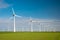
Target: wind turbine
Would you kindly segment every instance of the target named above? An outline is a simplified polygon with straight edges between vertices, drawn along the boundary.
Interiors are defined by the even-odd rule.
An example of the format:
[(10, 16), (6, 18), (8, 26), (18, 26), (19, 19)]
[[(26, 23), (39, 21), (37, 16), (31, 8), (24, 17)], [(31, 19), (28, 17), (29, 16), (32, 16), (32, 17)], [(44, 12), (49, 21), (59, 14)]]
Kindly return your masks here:
[(33, 28), (32, 19), (30, 15), (30, 22), (31, 32), (33, 32)]
[[(15, 33), (16, 31), (16, 17), (21, 17), (19, 18), (23, 17), (21, 16), (16, 15), (13, 8), (12, 7), (13, 17), (14, 24), (13, 22), (14, 30)], [(12, 18), (12, 17), (10, 18), (11, 20)]]
[(33, 32), (33, 28), (32, 17), (30, 16), (28, 20), (25, 21), (26, 23), (27, 21), (30, 26), (30, 31)]
[(29, 24), (30, 22), (31, 32), (35, 31), (33, 29), (33, 23), (35, 22), (39, 22), (41, 21), (36, 21), (32, 20), (32, 19), (31, 15), (30, 17), (29, 21), (30, 19)]

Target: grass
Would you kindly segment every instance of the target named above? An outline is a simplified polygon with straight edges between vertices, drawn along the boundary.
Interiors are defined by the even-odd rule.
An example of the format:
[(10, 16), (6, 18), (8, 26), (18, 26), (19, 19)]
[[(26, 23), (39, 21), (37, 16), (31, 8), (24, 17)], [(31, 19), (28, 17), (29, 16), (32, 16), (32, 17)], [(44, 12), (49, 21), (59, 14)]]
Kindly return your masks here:
[(0, 40), (60, 40), (60, 32), (14, 32), (16, 33), (12, 32), (0, 32)]

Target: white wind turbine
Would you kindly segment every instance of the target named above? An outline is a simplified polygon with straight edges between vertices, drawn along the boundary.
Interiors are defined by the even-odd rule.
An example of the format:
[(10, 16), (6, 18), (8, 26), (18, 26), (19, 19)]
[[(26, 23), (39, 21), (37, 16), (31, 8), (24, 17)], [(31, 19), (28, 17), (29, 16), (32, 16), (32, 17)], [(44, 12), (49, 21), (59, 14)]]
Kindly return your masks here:
[(30, 15), (30, 20), (29, 18), (30, 22), (29, 20), (31, 32), (35, 31), (33, 29), (33, 23), (36, 22), (41, 22), (39, 21), (34, 21)]
[[(30, 22), (31, 22), (31, 32), (35, 31), (33, 30), (33, 23), (35, 23), (39, 21), (34, 21), (34, 20), (32, 20), (31, 16), (30, 19), (31, 21)], [(39, 22), (40, 22), (40, 21)]]
[(29, 23), (28, 24), (30, 25), (30, 31), (33, 32), (33, 28), (32, 17), (30, 15), (29, 20), (24, 21)]
[[(19, 18), (23, 17), (21, 16), (16, 15), (13, 8), (12, 9), (13, 15), (13, 19), (14, 23), (13, 24), (14, 28), (14, 32), (16, 32), (16, 22), (15, 24), (16, 20), (15, 21), (16, 18), (14, 17), (21, 17)], [(11, 16), (10, 20), (12, 18)]]
[(30, 16), (30, 22), (31, 32), (33, 32), (33, 27), (32, 18)]

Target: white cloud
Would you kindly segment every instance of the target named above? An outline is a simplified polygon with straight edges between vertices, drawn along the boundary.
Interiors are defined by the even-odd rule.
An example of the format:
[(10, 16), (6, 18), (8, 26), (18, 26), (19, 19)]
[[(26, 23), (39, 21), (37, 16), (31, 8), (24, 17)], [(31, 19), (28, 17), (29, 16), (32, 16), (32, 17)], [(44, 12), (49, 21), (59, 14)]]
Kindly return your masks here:
[(10, 5), (3, 0), (0, 0), (0, 8), (6, 8), (10, 6)]

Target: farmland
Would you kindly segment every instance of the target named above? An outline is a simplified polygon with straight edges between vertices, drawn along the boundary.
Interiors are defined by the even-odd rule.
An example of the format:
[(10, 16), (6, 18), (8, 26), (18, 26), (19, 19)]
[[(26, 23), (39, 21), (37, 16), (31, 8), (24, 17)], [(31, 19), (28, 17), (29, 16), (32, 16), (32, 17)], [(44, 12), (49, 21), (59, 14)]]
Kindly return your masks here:
[(60, 32), (0, 32), (0, 40), (60, 40)]

